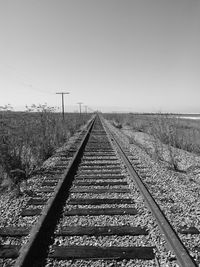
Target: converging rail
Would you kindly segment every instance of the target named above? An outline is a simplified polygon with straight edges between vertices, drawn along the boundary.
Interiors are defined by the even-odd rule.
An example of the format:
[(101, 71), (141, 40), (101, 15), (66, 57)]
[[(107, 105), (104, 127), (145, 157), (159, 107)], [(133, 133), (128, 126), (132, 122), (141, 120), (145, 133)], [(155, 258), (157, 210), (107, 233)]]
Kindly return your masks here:
[(163, 234), (166, 241), (176, 256), (177, 260), (181, 267), (182, 266), (197, 266), (195, 262), (184, 245), (181, 241), (177, 234), (172, 227), (162, 211), (145, 185), (140, 178), (138, 174), (132, 165), (128, 157), (120, 144), (115, 137), (113, 133), (109, 132), (109, 133), (112, 138), (112, 139), (116, 146), (118, 152), (123, 161), (126, 166), (129, 173), (131, 177), (133, 177), (136, 184), (143, 196), (148, 206), (156, 219), (158, 225), (160, 229)]
[[(26, 244), (21, 247), (13, 247), (13, 249), (4, 247), (4, 253), (0, 253), (0, 257), (16, 258), (15, 267), (36, 266), (44, 266), (50, 262), (52, 267), (55, 262), (81, 259), (86, 260), (136, 260), (140, 261), (141, 266), (145, 266), (145, 262), (154, 261), (156, 257), (155, 253), (156, 249), (155, 245), (146, 239), (148, 235), (148, 228), (140, 226), (132, 226), (132, 224), (124, 224), (128, 216), (142, 216), (142, 212), (137, 209), (134, 195), (137, 189), (133, 190), (129, 185), (127, 177), (131, 178), (135, 182), (152, 213), (155, 217), (159, 227), (163, 234), (167, 242), (174, 253), (180, 266), (188, 267), (197, 266), (178, 236), (143, 183), (129, 160), (126, 152), (120, 144), (115, 136), (109, 129), (101, 116), (97, 114), (91, 121), (85, 133), (81, 135), (78, 141), (78, 147), (72, 148), (73, 156), (67, 169), (63, 175), (55, 174), (43, 183), (43, 187), (36, 192), (36, 196), (31, 198), (29, 202), (30, 208), (25, 209), (22, 213), (22, 216), (28, 216), (41, 215), (35, 226), (31, 229), (20, 229), (10, 230), (10, 234), (5, 228), (4, 234), (12, 236), (30, 236)], [(120, 246), (120, 238), (127, 238), (128, 235), (130, 244), (124, 246), (123, 239)], [(95, 243), (91, 237), (96, 237)], [(73, 237), (80, 241), (75, 242)], [(48, 194), (52, 194), (50, 199)], [(112, 237), (115, 239), (108, 239)]]

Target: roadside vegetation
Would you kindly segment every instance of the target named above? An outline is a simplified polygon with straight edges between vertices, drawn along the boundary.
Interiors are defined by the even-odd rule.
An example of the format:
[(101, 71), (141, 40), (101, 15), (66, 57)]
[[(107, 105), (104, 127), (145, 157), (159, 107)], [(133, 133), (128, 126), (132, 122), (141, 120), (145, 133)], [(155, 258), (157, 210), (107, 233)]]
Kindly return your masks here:
[[(112, 121), (112, 123), (117, 129), (127, 128), (134, 132), (139, 132), (147, 134), (151, 139), (153, 143), (153, 152), (144, 146), (143, 147), (147, 153), (154, 157), (155, 159), (163, 161), (167, 161), (173, 169), (177, 171), (181, 171), (179, 167), (179, 158), (177, 154), (177, 149), (173, 149), (176, 148), (181, 149), (200, 155), (200, 120), (191, 120), (179, 118), (178, 116), (170, 114), (164, 114), (160, 113), (156, 114), (135, 114), (131, 113), (127, 114), (116, 114), (106, 114), (106, 118)], [(134, 138), (130, 138), (130, 143), (135, 142)]]
[(27, 179), (37, 167), (41, 165), (43, 161), (52, 156), (56, 149), (63, 144), (74, 134), (77, 129), (89, 119), (89, 115), (82, 116), (81, 121), (79, 113), (72, 113), (66, 114), (65, 122), (64, 123), (60, 114), (55, 112), (55, 108), (49, 107), (46, 105), (34, 105), (26, 108), (26, 112), (14, 112), (10, 106), (1, 107), (0, 110), (0, 188), (1, 190), (6, 188), (15, 189), (18, 195), (21, 193), (20, 188), (21, 183)]

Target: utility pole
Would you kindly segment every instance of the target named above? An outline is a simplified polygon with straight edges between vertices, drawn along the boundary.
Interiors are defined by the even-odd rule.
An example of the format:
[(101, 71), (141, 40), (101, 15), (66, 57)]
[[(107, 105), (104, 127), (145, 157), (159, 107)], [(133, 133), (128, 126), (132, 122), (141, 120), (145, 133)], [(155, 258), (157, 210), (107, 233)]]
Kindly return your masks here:
[(84, 103), (81, 102), (76, 103), (80, 105), (79, 106), (80, 115), (81, 117), (81, 105)]
[(85, 112), (87, 115), (87, 106), (85, 104)]
[(67, 94), (71, 94), (68, 92), (60, 92), (55, 94), (58, 94), (62, 95), (62, 112), (63, 122), (64, 120), (64, 95)]
[(82, 122), (81, 109), (81, 105), (84, 103), (81, 102), (76, 103), (79, 105), (79, 113), (80, 111), (79, 115), (79, 119), (80, 123)]

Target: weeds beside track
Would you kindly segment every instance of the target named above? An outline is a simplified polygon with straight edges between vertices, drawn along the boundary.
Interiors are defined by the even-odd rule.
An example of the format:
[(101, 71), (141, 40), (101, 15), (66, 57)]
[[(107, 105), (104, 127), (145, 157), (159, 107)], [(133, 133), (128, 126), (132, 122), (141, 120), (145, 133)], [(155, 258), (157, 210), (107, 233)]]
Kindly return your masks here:
[(5, 187), (11, 186), (18, 191), (17, 194), (20, 194), (20, 184), (28, 178), (35, 169), (41, 165), (43, 161), (52, 156), (56, 149), (68, 141), (69, 137), (75, 133), (79, 127), (85, 123), (89, 119), (89, 115), (84, 114), (80, 121), (80, 115), (77, 113), (71, 113), (67, 114), (65, 122), (64, 123), (59, 113), (55, 113), (54, 109), (45, 105), (34, 106), (34, 104), (31, 108), (27, 108), (27, 112), (19, 112), (7, 111), (5, 110), (0, 112), (0, 186)]
[[(134, 259), (146, 260), (145, 265), (148, 266), (148, 260), (155, 260), (154, 248), (153, 244), (155, 240), (149, 235), (147, 229), (140, 227), (124, 227), (120, 223), (124, 216), (132, 214), (142, 220), (143, 216), (147, 218), (143, 221), (148, 225), (148, 220), (152, 221), (148, 211), (138, 202), (138, 206), (140, 205), (140, 213), (133, 206), (137, 198), (140, 199), (136, 189), (129, 190), (127, 180), (128, 175), (123, 165), (128, 166), (124, 160), (122, 166), (119, 162), (120, 158), (113, 147), (111, 139), (115, 139), (114, 135), (110, 140), (98, 119), (91, 130), (86, 134), (69, 167), (69, 170), (64, 174), (60, 180), (55, 177), (50, 181), (58, 183), (54, 195), (43, 210), (41, 218), (31, 233), (31, 241), (24, 245), (19, 258), (15, 266), (32, 266), (37, 262), (38, 266), (42, 266), (44, 260), (40, 258), (47, 254), (53, 267), (59, 261), (73, 259), (100, 259), (104, 260), (113, 259), (113, 260)], [(94, 246), (88, 246), (86, 241), (89, 235), (100, 236), (122, 236), (127, 235), (132, 237), (129, 239), (130, 245), (134, 235), (137, 244), (137, 238), (142, 241), (143, 246), (119, 246), (120, 242), (115, 246), (106, 245), (104, 246), (100, 240), (96, 242), (102, 245)], [(112, 224), (113, 217), (109, 219), (112, 225), (100, 226), (102, 222), (98, 221), (99, 227), (94, 223), (90, 217), (98, 215), (121, 215), (115, 223), (119, 226), (115, 228)], [(184, 247), (184, 255), (179, 248), (174, 252), (181, 266), (196, 266)], [(72, 246), (65, 244), (64, 236), (85, 236), (84, 242), (79, 242)], [(36, 205), (45, 205), (47, 198), (33, 198), (29, 204), (33, 206)], [(74, 226), (68, 227), (68, 218), (75, 215), (79, 217), (78, 221), (70, 221)], [(64, 212), (62, 217), (55, 230), (52, 221), (57, 222), (59, 214), (64, 208)], [(95, 224), (92, 227), (84, 227), (84, 216), (89, 214), (87, 223)], [(45, 250), (47, 241), (54, 244), (49, 250)], [(167, 238), (172, 248), (175, 241), (174, 238)], [(73, 186), (69, 192), (69, 187), (76, 172), (76, 174)], [(163, 216), (160, 220), (165, 228), (165, 219)], [(63, 208), (60, 205), (61, 201), (67, 207)], [(99, 192), (98, 198), (95, 194), (97, 188)], [(122, 208), (120, 205), (129, 205)], [(53, 213), (54, 218), (48, 214)], [(145, 262), (140, 263), (143, 267)], [(115, 146), (118, 146), (116, 142), (114, 140)], [(67, 197), (67, 204), (64, 203)], [(104, 217), (99, 217), (103, 221)], [(65, 187), (61, 186), (65, 183)], [(51, 237), (55, 237), (54, 241)], [(113, 184), (113, 179), (116, 180)], [(105, 238), (105, 243), (108, 242)]]

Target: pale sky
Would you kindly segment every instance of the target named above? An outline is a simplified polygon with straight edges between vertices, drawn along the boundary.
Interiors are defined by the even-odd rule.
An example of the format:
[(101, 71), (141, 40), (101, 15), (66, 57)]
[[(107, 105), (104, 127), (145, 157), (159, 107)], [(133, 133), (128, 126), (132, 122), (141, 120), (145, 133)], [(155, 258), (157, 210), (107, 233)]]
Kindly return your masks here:
[(65, 96), (66, 104), (66, 111), (78, 109), (77, 101), (94, 109), (99, 109), (103, 111), (168, 112), (200, 112), (200, 0), (194, 0), (39, 0), (0, 0), (0, 105), (10, 104), (16, 108), (22, 108), (26, 105), (46, 103), (51, 106), (60, 106), (61, 97), (54, 93), (62, 91), (71, 92)]

